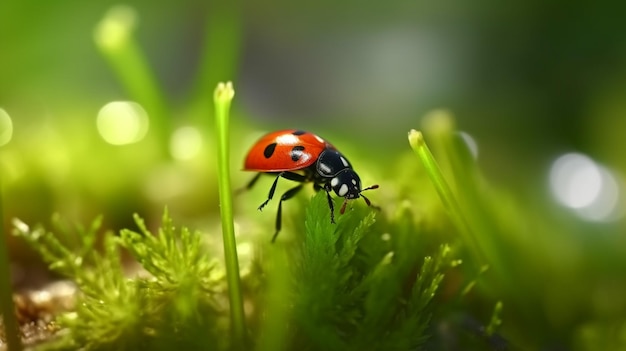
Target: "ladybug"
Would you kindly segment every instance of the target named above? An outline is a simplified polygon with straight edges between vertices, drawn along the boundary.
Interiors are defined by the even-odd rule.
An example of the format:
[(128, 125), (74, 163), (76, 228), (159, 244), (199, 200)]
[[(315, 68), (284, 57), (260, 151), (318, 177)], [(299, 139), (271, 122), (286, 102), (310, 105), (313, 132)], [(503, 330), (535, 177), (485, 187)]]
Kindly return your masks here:
[(295, 187), (288, 190), (281, 196), (278, 206), (276, 221), (276, 230), (271, 242), (274, 242), (281, 228), (281, 222), (282, 202), (291, 198), (301, 190), (305, 183), (312, 182), (316, 191), (322, 190), (326, 192), (329, 206), (331, 223), (335, 223), (334, 216), (334, 205), (330, 194), (332, 190), (336, 195), (345, 199), (339, 213), (343, 214), (348, 200), (356, 199), (362, 197), (368, 206), (372, 205), (370, 200), (361, 193), (364, 191), (378, 188), (378, 184), (362, 189), (360, 178), (353, 169), (348, 159), (326, 140), (312, 133), (295, 129), (288, 129), (273, 132), (261, 137), (248, 152), (244, 165), (244, 170), (258, 172), (245, 188), (250, 189), (263, 174), (275, 175), (275, 179), (270, 189), (268, 197), (257, 209), (262, 210), (273, 197), (276, 189), (278, 179), (283, 178), (301, 183)]

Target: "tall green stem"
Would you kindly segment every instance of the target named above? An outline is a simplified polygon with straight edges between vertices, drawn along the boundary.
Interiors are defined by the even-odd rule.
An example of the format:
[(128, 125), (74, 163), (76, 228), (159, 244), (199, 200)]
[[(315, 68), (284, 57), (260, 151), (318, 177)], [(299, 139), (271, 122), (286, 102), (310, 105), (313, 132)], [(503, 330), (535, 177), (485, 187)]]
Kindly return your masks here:
[(222, 229), (230, 301), (231, 321), (235, 348), (242, 348), (245, 344), (246, 334), (245, 319), (239, 272), (239, 266), (234, 228), (232, 194), (230, 182), (229, 139), (229, 110), (234, 94), (232, 83), (219, 83), (214, 95), (217, 138), (218, 164), (218, 180)]

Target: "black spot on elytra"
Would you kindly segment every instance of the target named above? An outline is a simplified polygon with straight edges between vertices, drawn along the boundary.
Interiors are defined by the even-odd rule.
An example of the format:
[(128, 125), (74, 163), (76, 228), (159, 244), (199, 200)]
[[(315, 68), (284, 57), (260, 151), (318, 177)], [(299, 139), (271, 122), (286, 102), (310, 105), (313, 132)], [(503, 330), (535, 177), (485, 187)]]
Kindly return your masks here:
[(296, 162), (302, 157), (304, 149), (306, 149), (302, 146), (294, 146), (291, 151), (290, 154), (292, 161)]
[(269, 159), (274, 153), (277, 143), (270, 143), (272, 144), (267, 145), (264, 150), (263, 153), (265, 157), (265, 158)]
[(306, 132), (306, 131), (301, 130), (297, 130), (293, 132), (292, 135), (299, 136), (307, 133)]

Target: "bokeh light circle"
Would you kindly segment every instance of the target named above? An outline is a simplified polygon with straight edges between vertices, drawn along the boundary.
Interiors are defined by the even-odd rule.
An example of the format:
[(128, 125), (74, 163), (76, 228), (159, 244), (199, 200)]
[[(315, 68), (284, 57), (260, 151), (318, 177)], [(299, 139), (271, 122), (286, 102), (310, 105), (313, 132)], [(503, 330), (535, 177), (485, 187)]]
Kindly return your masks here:
[(105, 141), (113, 145), (122, 145), (136, 143), (144, 138), (149, 128), (149, 119), (145, 110), (137, 103), (129, 101), (114, 101), (107, 104), (100, 109), (97, 118), (97, 127), (99, 133)]
[(557, 158), (552, 164), (549, 174), (550, 189), (556, 200), (564, 206), (573, 210), (581, 218), (590, 221), (606, 221), (616, 219), (620, 210), (620, 187), (614, 175), (606, 168), (598, 164), (586, 155), (578, 153), (567, 153)]
[(180, 160), (188, 160), (193, 158), (198, 155), (202, 147), (202, 136), (200, 132), (196, 127), (186, 126), (177, 129), (172, 135), (170, 142), (170, 152), (173, 158)]

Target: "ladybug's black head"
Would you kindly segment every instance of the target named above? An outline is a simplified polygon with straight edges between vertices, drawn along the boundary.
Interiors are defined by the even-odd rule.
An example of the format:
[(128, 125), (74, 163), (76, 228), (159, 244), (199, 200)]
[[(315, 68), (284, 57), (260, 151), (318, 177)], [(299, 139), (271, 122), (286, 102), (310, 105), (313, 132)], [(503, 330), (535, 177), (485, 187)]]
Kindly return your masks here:
[(346, 198), (339, 212), (344, 213), (347, 202), (349, 200), (362, 197), (369, 207), (371, 203), (366, 197), (362, 195), (362, 191), (378, 188), (378, 185), (371, 186), (362, 190), (360, 178), (352, 168), (348, 160), (338, 151), (334, 149), (326, 148), (318, 157), (315, 168), (317, 181), (323, 183), (327, 193), (331, 188), (338, 196)]
[(364, 189), (361, 188), (361, 182), (359, 177), (355, 171), (351, 168), (346, 168), (334, 176), (330, 182), (330, 186), (337, 195), (346, 198), (341, 208), (340, 213), (344, 213), (347, 202), (349, 200), (363, 197), (363, 198), (369, 207), (371, 204), (370, 200), (361, 193), (364, 191), (378, 188), (378, 185), (374, 185)]
[(355, 171), (350, 168), (346, 168), (337, 174), (331, 179), (330, 184), (333, 190), (338, 196), (343, 197), (347, 199), (355, 199), (359, 197), (361, 192), (361, 182), (359, 177)]

